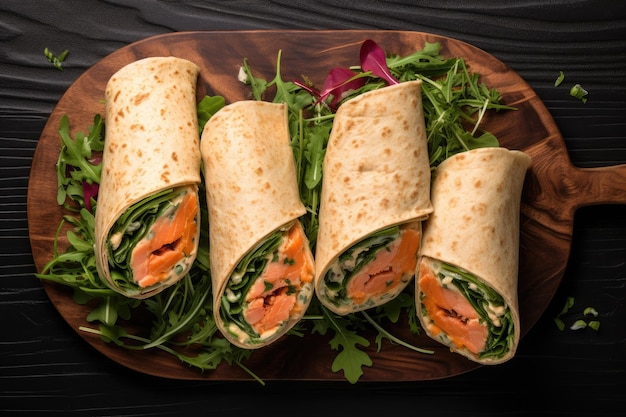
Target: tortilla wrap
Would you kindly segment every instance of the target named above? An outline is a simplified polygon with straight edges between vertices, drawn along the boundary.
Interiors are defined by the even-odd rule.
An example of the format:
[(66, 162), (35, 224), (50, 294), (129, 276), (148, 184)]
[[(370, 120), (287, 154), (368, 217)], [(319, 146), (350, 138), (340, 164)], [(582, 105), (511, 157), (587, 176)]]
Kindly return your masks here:
[[(151, 57), (128, 64), (113, 75), (106, 85), (105, 143), (103, 152), (102, 169), (95, 219), (95, 249), (98, 273), (111, 288), (131, 298), (145, 298), (158, 293), (184, 276), (196, 257), (199, 235), (199, 216), (197, 190), (200, 180), (200, 160), (199, 137), (196, 104), (196, 85), (199, 68), (192, 62), (174, 57)], [(190, 210), (198, 210), (195, 222), (186, 226), (189, 248), (177, 249), (182, 257), (165, 275), (153, 276), (139, 285), (138, 272), (117, 266), (118, 272), (112, 273), (113, 254), (121, 251), (119, 245), (146, 243), (148, 234), (152, 233), (165, 239), (167, 233), (174, 234), (169, 242), (164, 241), (162, 251), (180, 237), (167, 222), (161, 221), (158, 225), (162, 230), (148, 229), (161, 216), (175, 216), (183, 194), (191, 198), (195, 193), (195, 204), (189, 203)], [(156, 211), (157, 201), (160, 215), (149, 215), (143, 210), (149, 207)], [(144, 214), (129, 222), (131, 209)], [(128, 228), (120, 230), (122, 218), (128, 220)], [(144, 233), (144, 240), (140, 243), (135, 236)], [(135, 262), (125, 258), (125, 265)], [(151, 254), (145, 254), (147, 263)]]
[[(433, 210), (430, 200), (430, 169), (421, 94), (421, 81), (411, 81), (367, 92), (343, 103), (336, 113), (325, 156), (319, 216), (319, 228), (316, 246), (316, 293), (322, 304), (337, 314), (346, 314), (380, 305), (396, 297), (414, 276), (414, 267), (394, 279), (394, 284), (383, 290), (360, 289), (351, 295), (348, 288), (357, 268), (346, 272), (346, 263), (339, 267), (340, 259), (350, 248), (351, 253), (364, 253), (364, 249), (370, 250), (375, 246), (382, 247), (389, 242), (364, 240), (391, 227), (400, 226), (412, 229), (417, 240), (412, 262), (417, 262), (417, 251), (421, 237), (421, 223)], [(364, 274), (363, 285), (367, 286), (368, 279), (383, 270), (372, 270)], [(387, 263), (381, 267), (386, 270), (391, 264)], [(374, 266), (372, 262), (361, 271)], [(355, 248), (363, 242), (364, 247)], [(337, 269), (338, 273), (328, 272)]]
[[(457, 353), (482, 364), (495, 364), (503, 362), (514, 356), (520, 338), (520, 322), (518, 305), (519, 217), (521, 195), (526, 171), (530, 164), (530, 157), (523, 152), (501, 148), (481, 148), (454, 155), (441, 163), (435, 172), (431, 192), (434, 212), (425, 223), (419, 271), (416, 281), (416, 295), (417, 313), (422, 326), (430, 337), (441, 342)], [(446, 290), (440, 293), (442, 285)]]
[[(205, 178), (209, 220), (210, 256), (215, 318), (218, 328), (230, 342), (240, 347), (251, 349), (263, 347), (278, 339), (300, 320), (309, 304), (313, 294), (313, 273), (314, 263), (309, 243), (298, 220), (306, 211), (299, 195), (294, 158), (290, 143), (286, 105), (259, 101), (239, 101), (224, 107), (209, 119), (202, 133), (201, 148)], [(291, 261), (284, 258), (277, 245), (286, 241), (290, 229), (300, 235), (299, 258), (303, 264), (296, 262), (296, 275), (286, 280), (282, 276), (271, 282), (265, 270), (280, 263)], [(277, 310), (272, 310), (278, 301), (293, 302), (283, 311), (286, 315), (269, 324)], [(252, 321), (248, 315), (257, 307), (264, 321)], [(267, 287), (252, 297), (254, 284), (262, 284), (266, 278)], [(288, 283), (291, 290), (289, 294), (282, 293)]]

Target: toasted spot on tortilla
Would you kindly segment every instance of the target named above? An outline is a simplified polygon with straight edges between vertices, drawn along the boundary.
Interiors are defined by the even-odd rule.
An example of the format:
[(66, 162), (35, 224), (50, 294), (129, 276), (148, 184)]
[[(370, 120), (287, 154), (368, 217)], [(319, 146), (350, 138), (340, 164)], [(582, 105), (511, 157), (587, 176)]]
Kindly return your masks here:
[(133, 101), (134, 105), (138, 106), (140, 104), (150, 96), (150, 93), (142, 93), (144, 94), (139, 94), (134, 97)]
[(485, 215), (487, 212), (487, 208), (486, 204), (482, 203), (478, 203), (480, 204), (473, 205), (471, 208), (472, 211), (476, 212), (480, 215)]

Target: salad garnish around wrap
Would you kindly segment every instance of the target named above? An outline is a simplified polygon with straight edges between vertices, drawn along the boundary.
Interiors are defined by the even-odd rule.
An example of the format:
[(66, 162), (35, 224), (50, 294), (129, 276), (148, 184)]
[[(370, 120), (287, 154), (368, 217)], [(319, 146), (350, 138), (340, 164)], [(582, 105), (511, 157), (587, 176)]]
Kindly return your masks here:
[(200, 162), (199, 133), (196, 105), (196, 85), (199, 67), (187, 60), (174, 57), (153, 57), (139, 60), (123, 67), (110, 77), (105, 90), (106, 107), (104, 148), (102, 159), (102, 170), (95, 219), (95, 250), (98, 273), (111, 288), (127, 297), (145, 298), (155, 294), (184, 277), (195, 260), (199, 244), (200, 220), (198, 189), (200, 182)]

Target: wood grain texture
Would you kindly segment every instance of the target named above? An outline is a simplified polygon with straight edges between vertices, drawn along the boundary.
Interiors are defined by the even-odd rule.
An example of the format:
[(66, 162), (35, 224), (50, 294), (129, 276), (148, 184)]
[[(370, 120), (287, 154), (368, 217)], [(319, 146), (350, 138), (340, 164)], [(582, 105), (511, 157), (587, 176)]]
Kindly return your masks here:
[[(526, 150), (533, 158), (522, 202), (519, 296), (522, 335), (526, 334), (546, 309), (561, 281), (569, 256), (575, 210), (580, 206), (597, 203), (626, 203), (626, 166), (594, 170), (597, 175), (583, 175), (569, 161), (563, 139), (550, 114), (531, 87), (509, 67), (485, 52), (466, 43), (444, 37), (414, 32), (392, 31), (248, 31), (244, 32), (191, 32), (163, 35), (136, 42), (113, 53), (88, 70), (71, 86), (53, 111), (43, 132), (34, 156), (28, 201), (30, 236), (34, 259), (39, 271), (51, 257), (55, 229), (63, 213), (55, 206), (56, 188), (53, 169), (59, 150), (57, 134), (58, 118), (67, 113), (74, 129), (85, 129), (97, 113), (104, 113), (101, 99), (104, 86), (111, 75), (124, 65), (144, 57), (174, 55), (191, 60), (201, 67), (198, 94), (222, 95), (230, 102), (249, 98), (248, 88), (236, 80), (237, 69), (246, 57), (259, 77), (271, 79), (275, 71), (277, 52), (282, 51), (281, 68), (284, 79), (298, 79), (302, 74), (320, 86), (329, 69), (338, 66), (348, 67), (358, 61), (358, 50), (363, 40), (371, 37), (387, 51), (402, 55), (421, 49), (425, 42), (440, 42), (444, 55), (464, 58), (472, 71), (482, 75), (482, 81), (501, 92), (504, 103), (516, 107), (517, 111), (489, 115), (485, 127), (501, 139), (501, 145), (509, 148)], [(432, 357), (388, 344), (379, 354), (373, 345), (368, 351), (376, 364), (362, 379), (371, 381), (428, 380), (449, 377), (477, 368), (476, 364), (450, 352), (423, 336), (410, 336), (406, 325), (393, 330), (403, 339), (436, 352)], [(328, 339), (320, 337), (288, 338), (258, 352), (245, 364), (263, 379), (328, 380), (342, 379), (341, 375), (330, 371), (334, 355), (328, 348)], [(181, 379), (239, 380), (249, 378), (244, 372), (234, 367), (220, 367), (214, 372), (201, 373), (183, 365), (169, 355), (159, 352), (129, 352), (101, 342), (97, 336), (79, 332), (82, 337), (111, 359), (132, 369), (158, 376)], [(73, 329), (88, 325), (85, 319), (89, 310), (74, 303), (66, 289), (44, 283), (50, 299)], [(135, 322), (130, 328), (139, 334), (145, 329), (147, 323)], [(282, 356), (281, 367), (268, 358)], [(315, 355), (316, 361), (304, 360)]]

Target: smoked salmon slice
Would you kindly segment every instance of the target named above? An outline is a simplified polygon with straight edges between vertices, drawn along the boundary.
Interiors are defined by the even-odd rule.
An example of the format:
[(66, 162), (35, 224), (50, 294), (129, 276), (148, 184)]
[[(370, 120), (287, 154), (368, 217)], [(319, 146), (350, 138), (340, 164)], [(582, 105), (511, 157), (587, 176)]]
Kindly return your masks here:
[[(130, 264), (135, 282), (142, 288), (149, 287), (165, 280), (174, 274), (181, 275), (175, 269), (183, 260), (191, 256), (197, 246), (196, 238), (198, 227), (198, 213), (199, 209), (198, 198), (195, 192), (187, 191), (173, 202), (174, 206), (173, 210), (169, 210), (155, 221), (146, 234), (136, 245), (132, 251)], [(178, 270), (185, 270), (187, 267), (179, 267)]]
[(324, 275), (324, 285), (317, 294), (337, 314), (345, 314), (370, 308), (384, 303), (396, 297), (415, 276), (418, 259), (418, 254), (421, 243), (421, 221), (393, 227), (378, 232), (364, 239), (347, 250), (332, 263)]
[(283, 240), (276, 253), (272, 254), (272, 258), (258, 278), (253, 282), (246, 293), (243, 309), (243, 316), (258, 335), (262, 335), (273, 332), (292, 317), (301, 313), (306, 303), (299, 299), (302, 288), (311, 285), (313, 279), (314, 267), (307, 240), (300, 222), (296, 222), (285, 234)]
[(355, 304), (363, 304), (368, 298), (379, 297), (398, 286), (406, 275), (414, 275), (417, 262), (417, 254), (420, 242), (420, 233), (415, 229), (408, 228), (402, 231), (398, 239), (394, 240), (389, 247), (378, 251), (374, 260), (366, 265), (347, 283), (347, 294)]
[(459, 349), (464, 348), (477, 355), (485, 348), (488, 336), (488, 329), (486, 324), (481, 321), (479, 316), (468, 300), (452, 286), (444, 287), (433, 271), (426, 263), (420, 263), (419, 286), (421, 294), (421, 301), (430, 319), (428, 326), (430, 332), (435, 335), (440, 335), (442, 331), (452, 343)]

